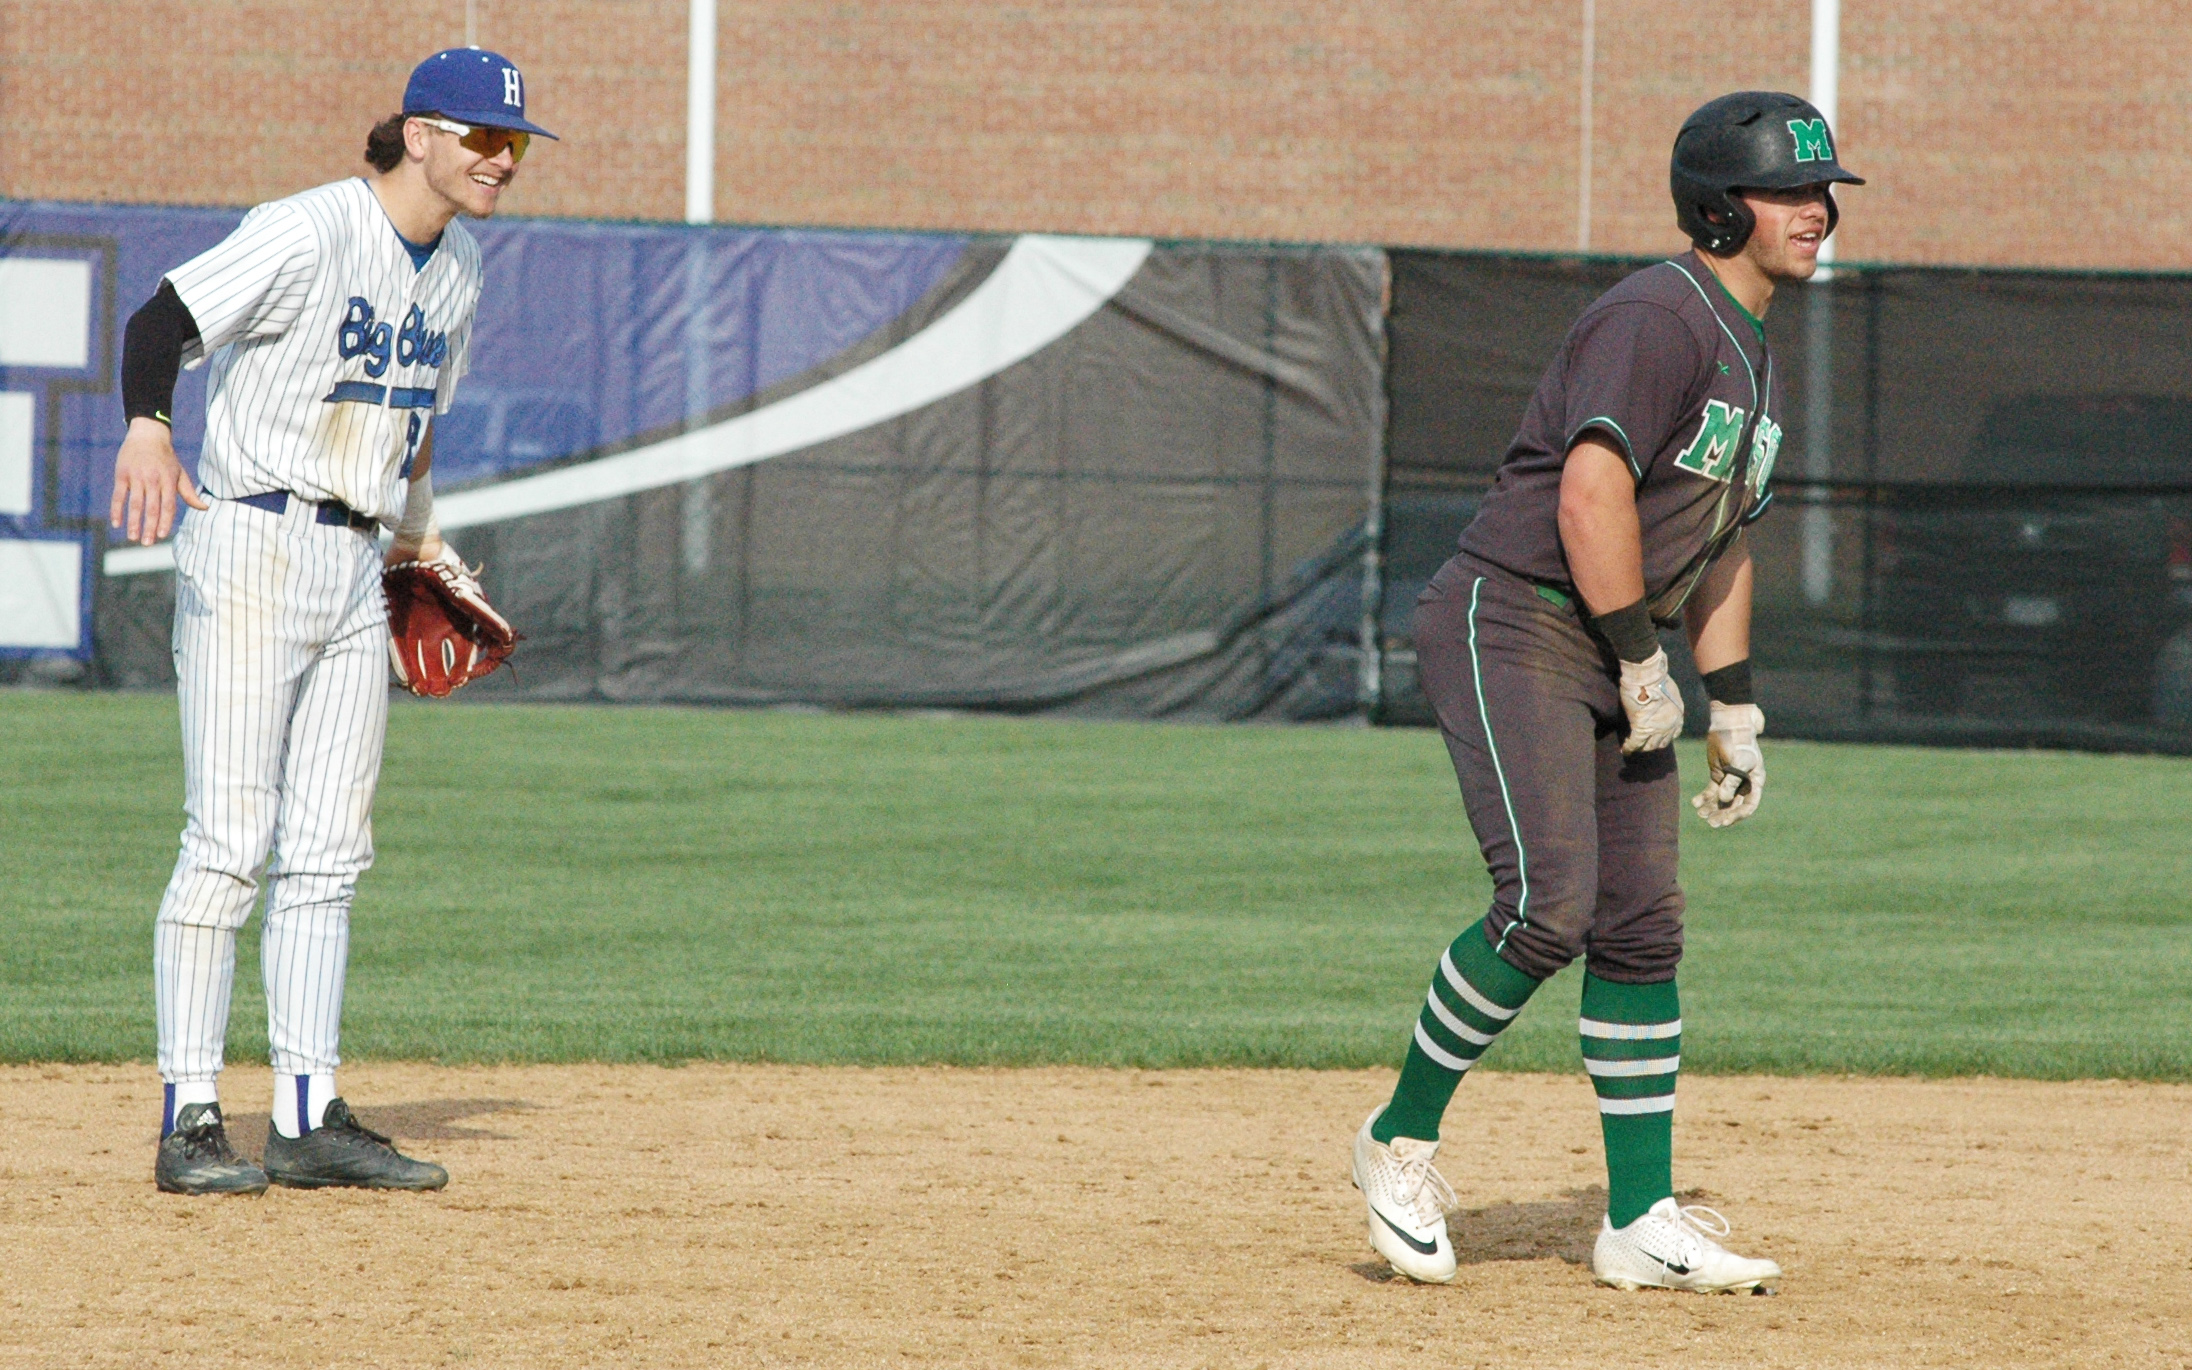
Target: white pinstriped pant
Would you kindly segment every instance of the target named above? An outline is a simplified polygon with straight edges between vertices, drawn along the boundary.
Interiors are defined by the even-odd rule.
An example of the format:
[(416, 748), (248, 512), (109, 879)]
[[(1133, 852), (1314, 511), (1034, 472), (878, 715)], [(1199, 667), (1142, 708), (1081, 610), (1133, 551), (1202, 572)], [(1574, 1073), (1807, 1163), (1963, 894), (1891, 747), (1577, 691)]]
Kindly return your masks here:
[(268, 886), (262, 953), (273, 1067), (280, 1074), (328, 1073), (336, 1068), (350, 907), (358, 877), (373, 861), (370, 812), (382, 756), (387, 710), (387, 623), (378, 544), (357, 529), (314, 522), (315, 507), (293, 497), (282, 515), (220, 499), (209, 512), (188, 512), (176, 537), (177, 603), (173, 640), (184, 747), (186, 817), (180, 856), (157, 915), (154, 950), (160, 1073), (168, 1082), (213, 1081), (222, 1067), (238, 934), (256, 902), (262, 869)]

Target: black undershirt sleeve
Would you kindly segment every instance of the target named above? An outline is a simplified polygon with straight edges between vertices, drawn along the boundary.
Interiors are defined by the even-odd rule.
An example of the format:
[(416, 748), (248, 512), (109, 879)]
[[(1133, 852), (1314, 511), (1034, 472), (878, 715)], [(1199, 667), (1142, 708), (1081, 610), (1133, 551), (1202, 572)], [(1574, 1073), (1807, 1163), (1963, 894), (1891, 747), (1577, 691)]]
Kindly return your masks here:
[(122, 365), (122, 388), (126, 419), (153, 418), (172, 426), (173, 393), (185, 348), (201, 336), (196, 322), (170, 282), (163, 278), (154, 296), (131, 317), (125, 331)]
[(1712, 701), (1723, 705), (1735, 705), (1756, 703), (1749, 658), (1712, 671), (1702, 673), (1702, 680)]
[(1592, 622), (1621, 660), (1632, 663), (1647, 662), (1661, 649), (1656, 630), (1646, 608), (1647, 600), (1641, 599), (1629, 605), (1606, 614), (1593, 616)]

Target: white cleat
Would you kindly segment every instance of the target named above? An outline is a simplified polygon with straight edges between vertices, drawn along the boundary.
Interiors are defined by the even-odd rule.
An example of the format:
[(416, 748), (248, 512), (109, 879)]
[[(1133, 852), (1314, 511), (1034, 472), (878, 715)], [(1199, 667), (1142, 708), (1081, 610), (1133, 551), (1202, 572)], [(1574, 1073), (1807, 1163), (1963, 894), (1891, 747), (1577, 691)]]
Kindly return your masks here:
[(1353, 1148), (1352, 1179), (1367, 1201), (1370, 1244), (1399, 1273), (1418, 1282), (1447, 1283), (1456, 1273), (1456, 1259), (1449, 1238), (1445, 1216), (1459, 1205), (1453, 1190), (1432, 1164), (1439, 1143), (1398, 1137), (1388, 1146), (1372, 1137), (1371, 1126), (1383, 1111), (1383, 1105), (1371, 1114), (1356, 1136)]
[(1619, 1289), (1664, 1288), (1708, 1293), (1756, 1289), (1781, 1277), (1781, 1269), (1774, 1261), (1739, 1257), (1720, 1246), (1714, 1238), (1725, 1238), (1731, 1229), (1725, 1218), (1709, 1207), (1680, 1205), (1668, 1196), (1627, 1226), (1616, 1230), (1605, 1217), (1593, 1251), (1592, 1268), (1599, 1283)]

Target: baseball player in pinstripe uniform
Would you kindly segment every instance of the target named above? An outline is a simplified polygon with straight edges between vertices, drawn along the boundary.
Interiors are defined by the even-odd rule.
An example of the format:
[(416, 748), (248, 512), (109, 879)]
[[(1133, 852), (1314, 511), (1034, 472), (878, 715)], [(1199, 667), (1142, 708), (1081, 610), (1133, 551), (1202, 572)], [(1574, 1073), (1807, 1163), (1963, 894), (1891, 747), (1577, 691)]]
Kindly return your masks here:
[(1672, 1182), (1672, 1122), (1682, 1023), (1674, 975), (1682, 954), (1683, 893), (1676, 879), (1680, 803), (1674, 751), (1685, 713), (1657, 633), (1683, 624), (1711, 700), (1707, 785), (1693, 806), (1716, 829), (1754, 812), (1766, 781), (1748, 661), (1753, 572), (1743, 530), (1764, 511), (1781, 434), (1762, 319), (1778, 282), (1809, 279), (1838, 217), (1831, 184), (1860, 181), (1838, 165), (1825, 119), (1795, 96), (1747, 91), (1705, 104), (1680, 129), (1670, 169), (1678, 220), (1695, 250), (1631, 275), (1586, 309), (1546, 373), (1478, 515), (1418, 602), (1415, 623), (1422, 685), (1433, 704), (1495, 889), (1491, 909), (1441, 956), (1393, 1097), (1360, 1127), (1352, 1173), (1367, 1202), (1371, 1244), (1403, 1275), (1443, 1283), (1457, 1271), (1446, 1220), (1456, 1195), (1434, 1167), (1442, 1116), (1464, 1074), (1546, 980), (1579, 957), (1586, 961), (1579, 1035), (1598, 1102), (1610, 1185), (1592, 1264), (1598, 1281), (1621, 1289), (1755, 1290), (1781, 1277), (1774, 1261), (1744, 1258), (1718, 1245), (1729, 1226), (1712, 1210), (1677, 1203)]
[[(155, 1175), (159, 1189), (184, 1193), (258, 1193), (269, 1184), (431, 1189), (447, 1183), (442, 1167), (408, 1158), (357, 1121), (334, 1087), (353, 891), (373, 856), (370, 820), (387, 716), (389, 634), (378, 529), (394, 529), (386, 561), (449, 558), (431, 514), (432, 415), (447, 411), (466, 364), (482, 269), (478, 244), (455, 219), (491, 216), (532, 136), (519, 70), (494, 53), (459, 48), (431, 56), (411, 74), (402, 111), (372, 130), (366, 153), (374, 172), (256, 207), (224, 242), (172, 270), (126, 329), (123, 372), (129, 431), (118, 454), (111, 521), (147, 545), (168, 533), (181, 503), (174, 644), (185, 758), (186, 830), (155, 925), (156, 1016), (165, 1105)], [(263, 960), (275, 1090), (263, 1170), (228, 1145), (217, 1099), (238, 937), (264, 882)], [(182, 363), (210, 362), (201, 494), (174, 455), (167, 413)]]

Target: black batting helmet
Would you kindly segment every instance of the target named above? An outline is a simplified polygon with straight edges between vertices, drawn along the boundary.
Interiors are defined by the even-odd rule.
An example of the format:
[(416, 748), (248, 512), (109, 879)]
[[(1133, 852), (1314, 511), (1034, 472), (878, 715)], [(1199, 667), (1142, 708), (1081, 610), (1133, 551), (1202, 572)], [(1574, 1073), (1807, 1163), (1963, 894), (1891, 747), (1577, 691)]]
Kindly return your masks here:
[[(1755, 215), (1731, 192), (1736, 189), (1785, 189), (1822, 183), (1865, 183), (1839, 165), (1826, 119), (1809, 102), (1785, 93), (1749, 91), (1722, 96), (1697, 109), (1684, 123), (1674, 144), (1670, 180), (1680, 228), (1702, 249), (1724, 255), (1740, 250), (1755, 227)], [(1832, 232), (1840, 215), (1830, 192), (1828, 198), (1828, 233)]]

